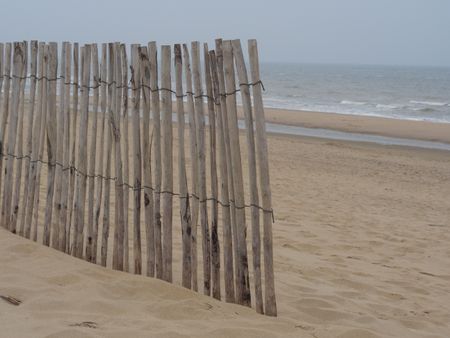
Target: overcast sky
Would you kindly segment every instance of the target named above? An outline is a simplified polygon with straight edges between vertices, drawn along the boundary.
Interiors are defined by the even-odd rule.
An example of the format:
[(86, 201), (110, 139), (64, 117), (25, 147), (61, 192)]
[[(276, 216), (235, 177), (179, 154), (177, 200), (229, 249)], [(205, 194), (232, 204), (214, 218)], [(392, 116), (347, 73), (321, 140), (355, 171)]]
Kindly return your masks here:
[(262, 61), (310, 62), (325, 63), (345, 63), (450, 66), (450, 0), (228, 0), (224, 1), (204, 0), (160, 0), (156, 1), (132, 0), (0, 0), (1, 15), (0, 24), (0, 41), (27, 40), (98, 42), (120, 41), (125, 42), (147, 42), (154, 39), (160, 44), (198, 40), (212, 43), (215, 37), (247, 39), (257, 37)]

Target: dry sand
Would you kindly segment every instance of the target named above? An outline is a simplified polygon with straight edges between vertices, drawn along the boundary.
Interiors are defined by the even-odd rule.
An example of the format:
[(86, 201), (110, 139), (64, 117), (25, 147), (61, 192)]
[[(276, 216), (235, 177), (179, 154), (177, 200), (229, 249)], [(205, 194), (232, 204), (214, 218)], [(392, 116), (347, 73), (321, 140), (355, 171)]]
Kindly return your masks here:
[[(450, 337), (450, 199), (450, 153), (446, 152), (285, 136), (271, 135), (269, 140), (273, 197), (276, 220), (274, 227), (274, 248), (279, 317), (273, 318), (257, 315), (254, 310), (218, 301), (157, 280), (109, 270), (76, 259), (0, 230), (0, 294), (13, 296), (22, 300), (22, 305), (14, 306), (0, 299), (0, 337), (82, 337), (97, 336), (120, 337), (152, 336), (171, 337), (336, 337), (345, 338), (406, 337)], [(381, 119), (372, 123), (371, 119), (315, 113), (314, 126), (296, 116), (280, 120), (285, 111), (268, 110), (268, 120), (317, 127), (330, 127), (329, 123), (335, 123), (336, 130), (365, 131), (387, 135), (446, 141), (450, 134), (438, 134), (438, 130), (449, 130), (449, 125), (414, 123), (419, 131), (416, 135), (409, 122)], [(179, 260), (174, 262), (174, 274), (179, 275)], [(94, 322), (93, 327), (80, 326), (82, 322)]]

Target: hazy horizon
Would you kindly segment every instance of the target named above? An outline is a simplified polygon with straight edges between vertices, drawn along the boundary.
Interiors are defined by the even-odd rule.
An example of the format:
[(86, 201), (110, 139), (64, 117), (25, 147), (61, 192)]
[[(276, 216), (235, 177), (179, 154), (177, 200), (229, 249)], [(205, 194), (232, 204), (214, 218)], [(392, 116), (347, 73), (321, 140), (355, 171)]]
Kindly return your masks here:
[(100, 0), (93, 2), (81, 0), (76, 3), (69, 3), (53, 0), (20, 2), (3, 1), (2, 10), (4, 14), (0, 23), (0, 42), (26, 40), (95, 42), (121, 41), (129, 43), (156, 40), (160, 45), (197, 40), (212, 43), (216, 37), (243, 39), (244, 46), (248, 38), (256, 38), (259, 42), (261, 62), (268, 62), (418, 66), (450, 67), (450, 44), (448, 40), (450, 29), (450, 0), (399, 0), (395, 1), (383, 0), (373, 1), (343, 0), (338, 2), (333, 0), (306, 0), (300, 1), (288, 0), (266, 3), (254, 0), (245, 1), (229, 0), (225, 6), (206, 0), (195, 0), (177, 3), (170, 2), (156, 4), (140, 0), (121, 1), (115, 0)]

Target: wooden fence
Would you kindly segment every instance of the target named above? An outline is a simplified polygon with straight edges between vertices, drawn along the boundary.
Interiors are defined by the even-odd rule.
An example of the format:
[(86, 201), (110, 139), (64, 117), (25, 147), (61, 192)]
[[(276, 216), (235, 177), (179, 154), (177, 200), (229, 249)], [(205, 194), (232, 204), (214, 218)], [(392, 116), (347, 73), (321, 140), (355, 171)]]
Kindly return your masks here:
[[(254, 305), (258, 313), (276, 316), (272, 240), (272, 211), (267, 144), (257, 45), (255, 40), (248, 40), (248, 64), (239, 41), (217, 39), (213, 50), (198, 42), (161, 46), (159, 58), (156, 42), (150, 42), (147, 46), (132, 44), (129, 49), (122, 43), (93, 44), (63, 43), (59, 50), (57, 43), (31, 42), (0, 43), (0, 152), (1, 226), (15, 233), (90, 262), (171, 282), (180, 281), (182, 286), (197, 291), (202, 281), (204, 294), (248, 306)], [(247, 241), (247, 223), (251, 224), (251, 241)], [(249, 271), (248, 257), (252, 257), (253, 269)], [(201, 255), (198, 254), (198, 239), (201, 239)], [(262, 247), (260, 237), (261, 219), (263, 231)], [(237, 94), (243, 107), (237, 107)], [(173, 214), (180, 216), (174, 223)]]

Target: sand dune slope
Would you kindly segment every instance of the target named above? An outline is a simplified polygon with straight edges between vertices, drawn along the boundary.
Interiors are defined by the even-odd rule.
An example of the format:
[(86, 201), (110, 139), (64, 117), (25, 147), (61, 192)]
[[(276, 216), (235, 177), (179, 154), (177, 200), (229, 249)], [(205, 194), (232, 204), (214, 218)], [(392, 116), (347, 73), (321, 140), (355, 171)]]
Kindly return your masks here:
[(118, 337), (193, 337), (273, 337), (282, 334), (288, 336), (299, 336), (299, 330), (288, 320), (283, 320), (258, 315), (251, 309), (216, 301), (210, 298), (158, 280), (114, 271), (79, 260), (21, 238), (0, 229), (0, 294), (13, 296), (21, 300), (22, 304), (15, 306), (0, 299), (0, 337), (95, 337), (99, 336)]

